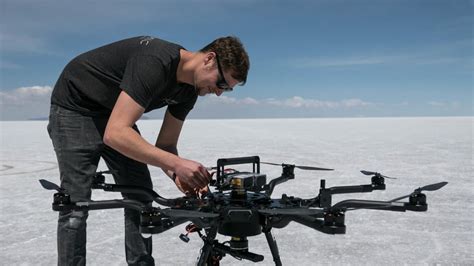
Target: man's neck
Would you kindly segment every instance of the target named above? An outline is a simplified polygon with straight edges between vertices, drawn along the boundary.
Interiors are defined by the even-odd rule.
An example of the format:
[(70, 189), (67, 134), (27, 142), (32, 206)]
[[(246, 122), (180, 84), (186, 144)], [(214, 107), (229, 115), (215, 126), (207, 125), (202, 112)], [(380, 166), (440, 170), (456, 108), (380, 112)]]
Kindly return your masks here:
[(185, 83), (194, 86), (194, 73), (197, 66), (197, 60), (198, 53), (196, 53), (181, 49), (180, 52), (180, 61), (178, 66), (176, 76), (177, 74), (177, 81), (180, 83)]

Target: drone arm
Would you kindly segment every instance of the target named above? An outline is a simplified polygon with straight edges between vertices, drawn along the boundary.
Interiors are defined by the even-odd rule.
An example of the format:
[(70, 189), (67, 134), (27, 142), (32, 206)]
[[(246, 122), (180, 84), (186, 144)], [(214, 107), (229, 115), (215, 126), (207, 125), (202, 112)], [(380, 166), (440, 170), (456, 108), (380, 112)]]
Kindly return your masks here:
[(417, 211), (415, 212), (427, 211), (428, 205), (426, 202), (426, 195), (420, 193), (415, 195), (411, 196), (408, 202), (379, 201), (365, 200), (354, 200), (356, 199), (342, 201), (336, 204), (330, 208), (331, 211), (346, 210), (349, 208), (352, 209), (373, 209), (389, 211), (397, 211), (401, 212), (410, 211)]
[(56, 193), (53, 201), (52, 208), (55, 211), (83, 210), (98, 210), (103, 209), (126, 208), (133, 209), (141, 211), (146, 208), (146, 204), (135, 200), (129, 200), (125, 199), (121, 200), (116, 199), (116, 200), (87, 201), (71, 202), (69, 196), (63, 195), (57, 195), (61, 193)]
[(376, 181), (378, 182), (372, 182), (372, 184), (363, 185), (347, 186), (339, 186), (327, 188), (325, 186), (325, 180), (321, 180), (320, 192), (317, 198), (318, 200), (313, 202), (318, 204), (318, 207), (322, 207), (326, 208), (331, 207), (332, 195), (337, 194), (356, 193), (371, 192), (374, 190), (384, 190), (386, 185), (382, 182)]
[(349, 200), (345, 200), (337, 203), (332, 206), (331, 209), (335, 210), (342, 209), (354, 208), (361, 209), (379, 209), (391, 211), (396, 211), (405, 212), (407, 209), (403, 203), (393, 203), (386, 201), (359, 200), (355, 199), (351, 199)]
[(374, 190), (381, 189), (376, 187), (375, 187), (372, 185), (358, 185), (354, 186), (340, 186), (328, 188), (328, 189), (332, 195), (335, 194), (355, 193), (370, 192), (371, 192)]
[(150, 200), (152, 200), (161, 205), (166, 206), (174, 206), (176, 201), (172, 199), (168, 199), (164, 198), (154, 191), (154, 190), (147, 188), (139, 186), (129, 185), (121, 185), (102, 183), (98, 183), (97, 185), (96, 183), (94, 188), (101, 189), (105, 191), (109, 191), (127, 193), (133, 193), (140, 194), (148, 196)]
[[(369, 209), (376, 209), (388, 211), (396, 211), (403, 212), (407, 210), (417, 210), (412, 208), (406, 203), (399, 203), (395, 204), (382, 201), (358, 200), (344, 200), (327, 209), (321, 217), (317, 217), (310, 215), (293, 215), (283, 216), (280, 222), (284, 228), (290, 220), (327, 234), (345, 234), (346, 230), (345, 221), (345, 212), (348, 208)], [(283, 220), (286, 223), (282, 223)]]
[(125, 200), (110, 200), (94, 201), (76, 202), (75, 205), (74, 209), (78, 209), (83, 210), (85, 209), (90, 210), (111, 209), (118, 208), (126, 208), (138, 210), (140, 211), (144, 209), (146, 206), (145, 204), (135, 200), (129, 200), (123, 199)]
[(269, 182), (269, 184), (265, 186), (265, 193), (269, 198), (273, 192), (274, 189), (276, 185), (283, 183), (291, 179), (286, 176), (281, 176)]
[(345, 234), (346, 228), (344, 224), (344, 216), (341, 216), (337, 218), (342, 218), (341, 223), (336, 225), (335, 221), (329, 223), (322, 219), (315, 218), (310, 216), (295, 216), (291, 218), (291, 219), (296, 222), (314, 229), (321, 232), (328, 234)]

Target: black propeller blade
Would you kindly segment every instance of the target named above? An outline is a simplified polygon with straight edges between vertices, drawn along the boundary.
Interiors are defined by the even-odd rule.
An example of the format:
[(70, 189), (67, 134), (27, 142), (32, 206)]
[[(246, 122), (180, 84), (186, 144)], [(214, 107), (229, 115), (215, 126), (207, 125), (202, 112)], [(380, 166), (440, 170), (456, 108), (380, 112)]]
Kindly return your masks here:
[(51, 182), (44, 179), (40, 179), (39, 181), (43, 188), (47, 189), (48, 190), (55, 190), (59, 192), (64, 192), (65, 190), (61, 188), (57, 185), (56, 184)]
[(407, 198), (416, 193), (420, 193), (422, 191), (434, 191), (438, 190), (448, 184), (448, 182), (441, 182), (433, 184), (432, 184), (421, 187), (420, 187), (414, 191), (414, 192), (404, 196), (393, 199), (390, 201), (388, 202), (393, 202), (401, 200)]
[(295, 208), (283, 208), (279, 209), (275, 208), (276, 209), (258, 210), (259, 214), (260, 213), (268, 215), (313, 215), (322, 214), (325, 212), (322, 210), (317, 209)]
[(325, 168), (309, 166), (302, 166), (287, 164), (280, 164), (268, 162), (261, 162), (259, 163), (270, 165), (280, 166), (289, 165), (294, 166), (296, 168), (304, 170), (317, 170), (328, 171), (332, 171), (335, 169)]
[(160, 212), (167, 216), (171, 217), (180, 218), (214, 218), (219, 216), (219, 214), (196, 211), (190, 210), (170, 209), (164, 209), (160, 210)]
[(441, 182), (437, 183), (418, 188), (417, 191), (435, 191), (443, 187), (449, 183), (447, 182)]
[(398, 179), (394, 177), (389, 177), (381, 174), (377, 172), (368, 171), (364, 170), (361, 170), (360, 172), (365, 175), (372, 175), (379, 176), (384, 178), (393, 179)]

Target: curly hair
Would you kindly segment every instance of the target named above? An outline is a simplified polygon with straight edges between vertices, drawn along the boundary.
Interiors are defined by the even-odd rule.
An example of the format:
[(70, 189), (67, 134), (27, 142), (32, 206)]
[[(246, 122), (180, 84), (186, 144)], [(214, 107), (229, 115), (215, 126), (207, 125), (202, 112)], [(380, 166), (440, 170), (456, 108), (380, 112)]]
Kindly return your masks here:
[(222, 37), (215, 40), (200, 50), (199, 52), (214, 52), (219, 57), (219, 61), (224, 71), (231, 70), (231, 76), (235, 79), (241, 82), (241, 86), (246, 83), (248, 71), (250, 66), (249, 58), (247, 53), (238, 37), (231, 36)]

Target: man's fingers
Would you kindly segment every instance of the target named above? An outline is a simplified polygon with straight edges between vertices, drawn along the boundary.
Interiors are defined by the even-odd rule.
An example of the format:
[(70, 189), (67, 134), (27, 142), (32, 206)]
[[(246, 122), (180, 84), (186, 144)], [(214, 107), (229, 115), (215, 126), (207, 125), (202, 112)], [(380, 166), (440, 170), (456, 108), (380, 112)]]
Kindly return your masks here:
[(194, 188), (198, 186), (199, 185), (193, 177), (189, 178), (176, 177), (178, 178), (175, 180), (178, 180), (177, 184), (182, 188), (181, 191), (186, 194), (189, 192), (190, 188)]
[(197, 163), (190, 169), (188, 169), (192, 171), (189, 171), (180, 176), (180, 180), (182, 184), (187, 186), (191, 188), (200, 189), (208, 185), (212, 177), (211, 175), (204, 166), (198, 163)]
[(205, 194), (209, 193), (209, 188), (210, 187), (206, 186), (199, 191), (199, 192), (201, 195), (205, 195)]
[(206, 168), (205, 167), (201, 165), (199, 168), (199, 174), (198, 172), (197, 177), (199, 184), (199, 188), (201, 188), (205, 186), (209, 183), (209, 179), (208, 176), (210, 175)]

